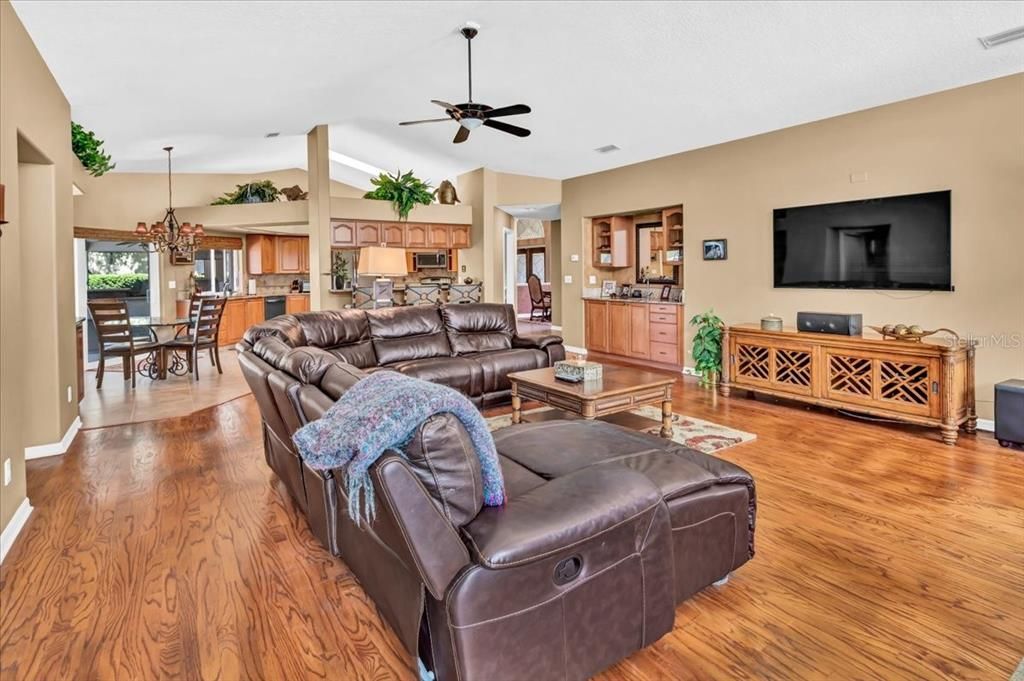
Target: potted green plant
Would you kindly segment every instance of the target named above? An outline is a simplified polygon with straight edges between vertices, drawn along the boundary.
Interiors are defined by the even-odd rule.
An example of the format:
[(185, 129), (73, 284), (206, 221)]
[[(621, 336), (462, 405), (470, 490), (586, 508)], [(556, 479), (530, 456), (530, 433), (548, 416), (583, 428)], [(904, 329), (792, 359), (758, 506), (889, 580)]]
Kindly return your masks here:
[(418, 204), (429, 205), (433, 202), (433, 194), (431, 185), (415, 177), (412, 171), (402, 174), (400, 170), (394, 175), (383, 172), (376, 178), (371, 179), (371, 183), (375, 188), (363, 196), (367, 199), (391, 201), (396, 212), (401, 220), (406, 220), (413, 207)]
[(279, 200), (280, 190), (269, 180), (259, 181), (236, 185), (236, 190), (226, 193), (221, 197), (215, 200), (211, 205), (225, 205), (274, 202)]
[(73, 153), (77, 156), (87, 171), (92, 175), (98, 177), (111, 170), (117, 165), (111, 162), (111, 156), (104, 153), (102, 146), (104, 142), (96, 137), (93, 132), (85, 129), (73, 121), (71, 125)]
[(345, 290), (345, 286), (347, 282), (348, 272), (348, 264), (342, 252), (332, 251), (331, 271), (333, 282), (332, 288), (335, 290)]
[(690, 320), (690, 325), (696, 327), (697, 331), (693, 338), (692, 351), (695, 362), (695, 368), (701, 377), (700, 384), (706, 386), (711, 386), (717, 384), (721, 372), (722, 352), (722, 333), (724, 325), (721, 319), (713, 313), (713, 309), (704, 313), (696, 315)]

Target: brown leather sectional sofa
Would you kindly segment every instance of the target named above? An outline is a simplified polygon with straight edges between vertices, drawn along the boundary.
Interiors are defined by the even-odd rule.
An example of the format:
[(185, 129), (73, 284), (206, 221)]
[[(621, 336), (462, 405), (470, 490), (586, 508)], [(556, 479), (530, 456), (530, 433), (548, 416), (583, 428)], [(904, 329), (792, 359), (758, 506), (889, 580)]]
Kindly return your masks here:
[[(672, 628), (675, 605), (744, 564), (753, 554), (755, 498), (752, 478), (738, 467), (663, 439), (600, 422), (558, 420), (508, 427), (495, 433), (509, 501), (501, 508), (483, 507), (478, 460), (465, 454), (472, 447), (462, 425), (447, 413), (424, 421), (404, 453), (388, 452), (372, 468), (378, 511), (374, 523), (358, 527), (349, 517), (341, 471), (314, 471), (295, 458), (289, 436), (301, 425), (318, 418), (366, 372), (339, 359), (336, 352), (302, 346), (296, 327), (317, 326), (323, 339), (337, 339), (342, 331), (328, 331), (328, 317), (273, 320), (275, 331), (253, 329), (239, 348), (240, 361), (263, 414), (266, 457), (305, 513), (315, 536), (353, 571), (409, 652), (411, 666), (418, 655), (441, 680), (584, 679), (657, 640)], [(490, 323), (476, 322), (477, 333), (489, 333)], [(482, 385), (501, 386), (500, 378), (492, 377)], [(491, 348), (486, 338), (470, 348)]]

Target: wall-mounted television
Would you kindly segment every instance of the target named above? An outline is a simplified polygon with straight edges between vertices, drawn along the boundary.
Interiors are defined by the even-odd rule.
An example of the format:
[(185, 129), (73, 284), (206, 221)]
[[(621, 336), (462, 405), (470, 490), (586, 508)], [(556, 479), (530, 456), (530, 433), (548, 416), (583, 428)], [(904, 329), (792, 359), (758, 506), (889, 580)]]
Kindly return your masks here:
[(951, 291), (951, 191), (935, 192), (778, 209), (774, 209), (774, 286), (778, 288), (821, 288), (923, 290)]

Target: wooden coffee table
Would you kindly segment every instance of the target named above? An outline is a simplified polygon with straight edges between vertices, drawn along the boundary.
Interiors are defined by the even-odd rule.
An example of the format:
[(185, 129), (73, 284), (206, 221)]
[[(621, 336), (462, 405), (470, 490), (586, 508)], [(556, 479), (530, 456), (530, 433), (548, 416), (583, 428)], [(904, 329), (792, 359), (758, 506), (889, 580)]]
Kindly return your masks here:
[(553, 367), (512, 373), (508, 375), (511, 384), (512, 404), (512, 424), (519, 424), (522, 419), (522, 400), (533, 400), (577, 415), (588, 420), (630, 410), (641, 405), (661, 403), (662, 423), (660, 435), (665, 438), (671, 438), (672, 388), (675, 379), (672, 375), (656, 373), (630, 368), (605, 365), (603, 369), (603, 377), (599, 380), (580, 383), (572, 383), (555, 379)]

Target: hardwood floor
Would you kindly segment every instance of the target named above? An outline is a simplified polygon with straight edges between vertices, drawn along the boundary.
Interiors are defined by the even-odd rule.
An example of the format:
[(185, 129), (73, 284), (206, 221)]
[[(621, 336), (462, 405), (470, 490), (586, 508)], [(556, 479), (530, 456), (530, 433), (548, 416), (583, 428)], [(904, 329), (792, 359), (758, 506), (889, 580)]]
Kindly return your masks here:
[[(191, 416), (83, 432), (66, 456), (29, 462), (29, 496), (36, 510), (3, 564), (0, 576), (0, 677), (5, 681), (47, 679), (412, 679), (399, 644), (345, 567), (319, 546), (262, 459), (258, 412), (251, 395)], [(1024, 453), (999, 448), (988, 434), (962, 437), (957, 447), (946, 447), (929, 431), (863, 423), (825, 413), (736, 396), (724, 400), (687, 379), (676, 390), (675, 411), (754, 432), (759, 439), (721, 452), (754, 474), (759, 496), (757, 555), (722, 588), (711, 588), (677, 608), (676, 628), (661, 640), (605, 672), (599, 679), (1007, 679), (1024, 653)]]

